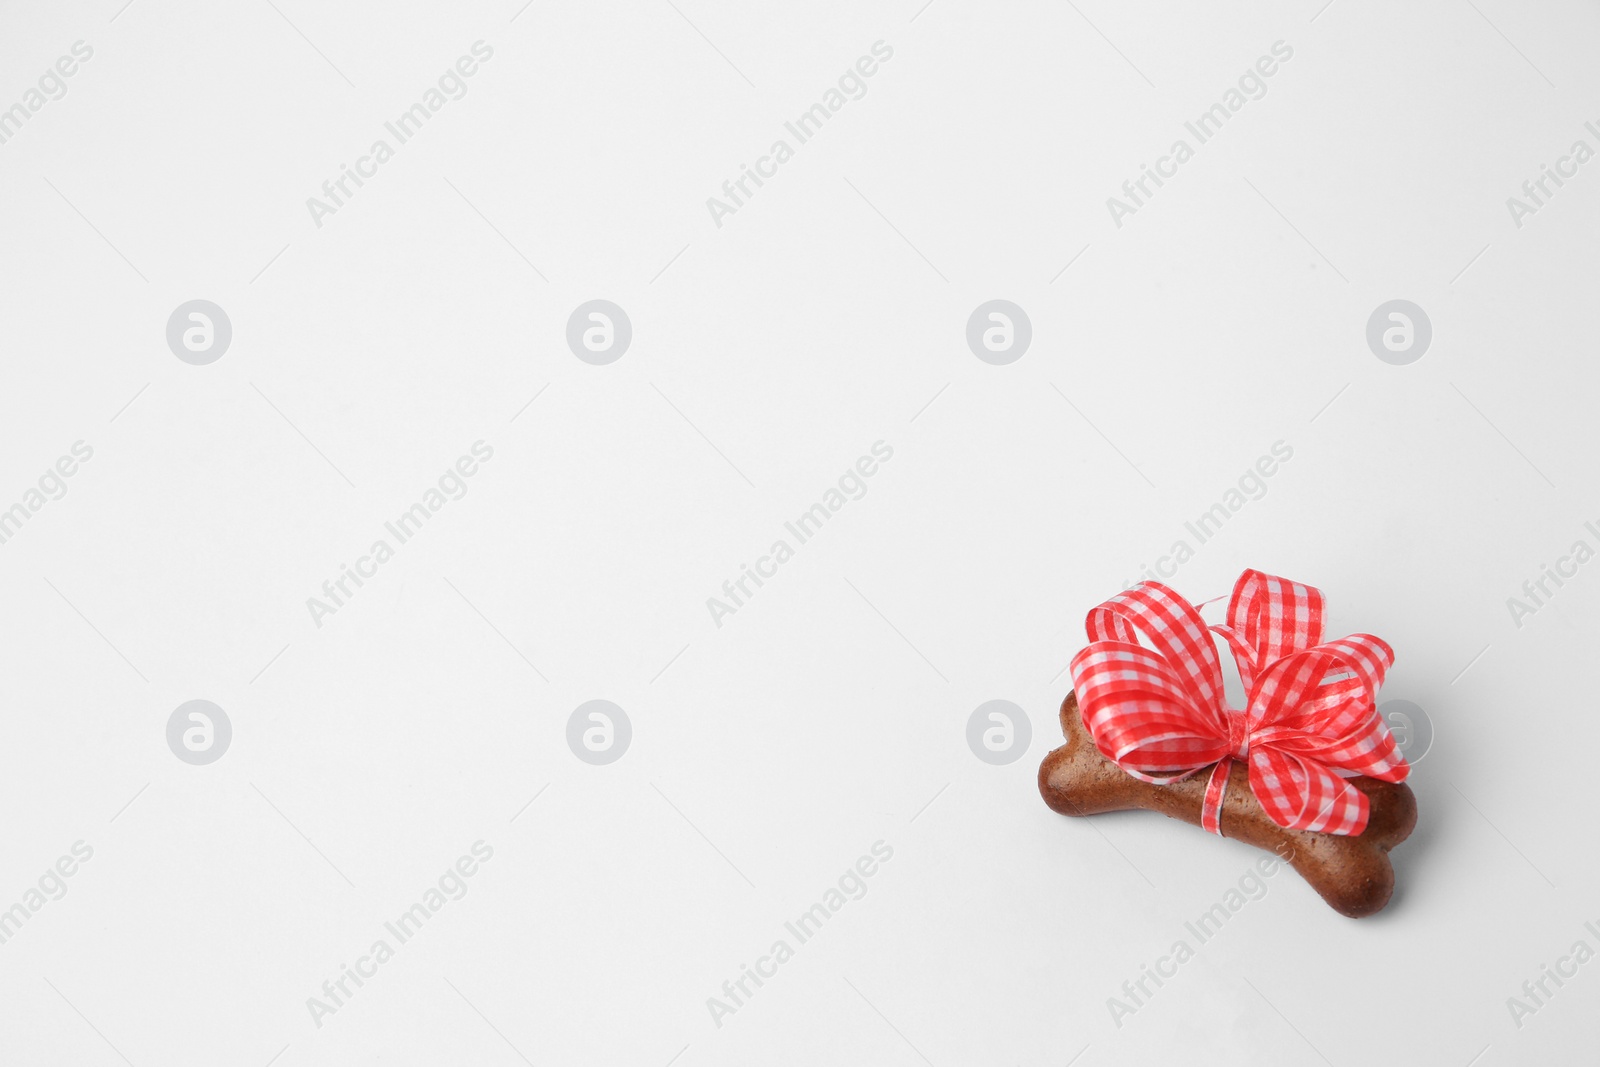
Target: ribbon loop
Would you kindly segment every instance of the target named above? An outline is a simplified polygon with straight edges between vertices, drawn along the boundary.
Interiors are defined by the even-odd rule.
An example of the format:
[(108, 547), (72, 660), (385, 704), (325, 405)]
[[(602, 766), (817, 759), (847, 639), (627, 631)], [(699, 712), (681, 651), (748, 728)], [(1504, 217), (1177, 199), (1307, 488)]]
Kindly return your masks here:
[(1090, 611), (1085, 624), (1090, 642), (1114, 642), (1137, 645), (1137, 634), (1142, 632), (1155, 650), (1184, 680), (1200, 706), (1206, 709), (1218, 707), (1224, 689), (1220, 661), (1199, 611), (1174, 591), (1157, 582), (1145, 582), (1110, 599)]
[[(1214, 763), (1202, 808), (1202, 826), (1220, 835), (1220, 813), (1234, 759), (1246, 763), (1251, 791), (1279, 826), (1345, 835), (1362, 833), (1368, 818), (1367, 798), (1340, 775), (1363, 774), (1399, 783), (1410, 771), (1375, 707), (1376, 692), (1395, 656), (1385, 641), (1363, 633), (1323, 643), (1325, 599), (1318, 589), (1248, 569), (1234, 585), (1225, 625), (1207, 628), (1195, 606), (1161, 583), (1144, 582), (1091, 609), (1085, 622), (1090, 643), (1073, 658), (1070, 667), (1084, 723), (1099, 750), (1133, 777), (1160, 785), (1179, 781)], [(1226, 708), (1220, 662), (1210, 631), (1225, 636), (1249, 696), (1244, 710)]]

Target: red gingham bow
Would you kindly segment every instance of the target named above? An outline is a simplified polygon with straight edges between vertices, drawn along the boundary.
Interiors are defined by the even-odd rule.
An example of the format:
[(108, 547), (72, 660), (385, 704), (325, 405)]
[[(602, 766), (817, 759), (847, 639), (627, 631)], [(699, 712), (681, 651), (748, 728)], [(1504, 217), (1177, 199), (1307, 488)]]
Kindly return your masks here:
[[(1379, 638), (1361, 633), (1323, 644), (1324, 597), (1318, 589), (1247, 569), (1234, 586), (1225, 624), (1208, 628), (1225, 637), (1236, 660), (1247, 697), (1245, 709), (1226, 708), (1220, 659), (1199, 610), (1164, 585), (1146, 581), (1090, 610), (1086, 624), (1090, 644), (1073, 658), (1070, 668), (1084, 724), (1101, 752), (1135, 778), (1158, 785), (1182, 780), (1215, 761), (1202, 808), (1202, 827), (1220, 835), (1221, 807), (1233, 758), (1247, 760), (1251, 790), (1274, 823), (1287, 828), (1346, 835), (1361, 834), (1368, 820), (1368, 798), (1334, 772), (1362, 774), (1392, 782), (1402, 782), (1410, 771), (1374, 705), (1376, 691), (1393, 659), (1392, 649)], [(1152, 647), (1137, 643), (1141, 633)]]

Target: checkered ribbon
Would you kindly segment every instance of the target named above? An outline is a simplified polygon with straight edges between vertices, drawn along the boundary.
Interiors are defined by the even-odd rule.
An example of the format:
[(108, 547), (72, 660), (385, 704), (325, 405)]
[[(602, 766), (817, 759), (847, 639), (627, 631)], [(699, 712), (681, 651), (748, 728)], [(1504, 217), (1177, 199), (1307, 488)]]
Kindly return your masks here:
[[(1372, 635), (1358, 634), (1322, 644), (1325, 600), (1320, 590), (1248, 569), (1234, 586), (1225, 624), (1207, 628), (1197, 609), (1165, 585), (1146, 581), (1092, 609), (1087, 618), (1088, 645), (1073, 658), (1070, 667), (1083, 721), (1099, 750), (1136, 779), (1156, 784), (1180, 781), (1215, 763), (1202, 806), (1202, 827), (1221, 835), (1220, 816), (1233, 759), (1246, 760), (1251, 790), (1274, 823), (1287, 828), (1345, 835), (1361, 834), (1369, 818), (1368, 799), (1343, 776), (1366, 775), (1392, 782), (1402, 782), (1410, 771), (1374, 705), (1375, 693), (1394, 657), (1390, 646)], [(1235, 658), (1247, 697), (1244, 710), (1226, 707), (1221, 663), (1210, 631), (1222, 635)]]

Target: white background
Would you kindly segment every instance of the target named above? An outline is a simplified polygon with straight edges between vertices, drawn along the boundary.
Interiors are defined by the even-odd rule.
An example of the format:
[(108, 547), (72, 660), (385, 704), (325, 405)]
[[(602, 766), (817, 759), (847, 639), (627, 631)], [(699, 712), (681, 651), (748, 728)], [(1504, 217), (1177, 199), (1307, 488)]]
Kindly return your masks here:
[[(1505, 202), (1598, 121), (1592, 4), (1117, 4), (556, 2), (426, 5), (115, 1), (0, 9), (0, 108), (14, 103), (79, 39), (94, 55), (0, 150), (0, 508), (12, 505), (79, 439), (94, 457), (0, 549), (6, 743), (0, 750), (0, 909), (81, 839), (95, 854), (0, 950), (1, 1059), (12, 1064), (994, 1064), (1574, 1062), (1593, 1055), (1600, 962), (1586, 966), (1518, 1029), (1506, 1001), (1600, 920), (1591, 758), (1599, 562), (1516, 626), (1506, 604), (1596, 521), (1593, 303), (1598, 161), (1516, 227)], [(1035, 786), (1088, 608), (1139, 575), (1279, 439), (1294, 456), (1171, 583), (1199, 602), (1251, 565), (1326, 589), (1335, 630), (1379, 633), (1399, 652), (1384, 694), (1422, 705), (1436, 738), (1412, 776), (1422, 822), (1395, 856), (1401, 888), (1378, 918), (1341, 919), (1292, 873), (1281, 873), (1136, 1014), (1116, 1025), (1106, 1003), (1244, 875), (1258, 852), (1146, 814), (1067, 821), (1044, 808)], [(469, 886), (320, 1028), (305, 1004), (480, 838), (495, 849)], [(714, 626), (705, 604), (880, 439), (894, 459), (738, 613)], [(479, 39), (495, 52), (454, 100), (319, 229), (305, 205)], [(305, 605), (479, 439), (495, 456), (347, 605), (316, 627)], [(706, 1004), (879, 839), (895, 856), (745, 1007), (715, 1026)], [(1105, 204), (1280, 40), (1294, 57), (1138, 214), (1115, 226)], [(720, 229), (705, 204), (880, 39), (894, 57)], [(634, 341), (614, 365), (580, 363), (563, 339), (572, 309), (597, 296), (627, 309)], [(1033, 345), (1009, 367), (981, 363), (965, 345), (966, 317), (993, 297), (1027, 309)], [(580, 763), (564, 740), (569, 713), (595, 697), (627, 709), (633, 745), (609, 767)], [(1367, 316), (1396, 297), (1425, 308), (1435, 337), (1420, 362), (1391, 367), (1366, 347)], [(1032, 747), (1009, 766), (980, 763), (964, 740), (971, 710), (998, 697), (1027, 709)], [(234, 741), (218, 763), (190, 767), (166, 747), (168, 715), (197, 697), (226, 709)], [(200, 297), (227, 310), (234, 340), (211, 366), (180, 363), (164, 339), (172, 309)]]

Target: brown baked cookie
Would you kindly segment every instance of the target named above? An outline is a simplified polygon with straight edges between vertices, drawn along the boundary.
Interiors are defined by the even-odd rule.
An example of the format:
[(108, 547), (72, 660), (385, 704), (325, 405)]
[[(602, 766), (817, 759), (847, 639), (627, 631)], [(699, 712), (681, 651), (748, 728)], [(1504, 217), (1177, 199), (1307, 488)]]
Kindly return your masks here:
[[(1353, 919), (1373, 914), (1386, 906), (1394, 889), (1394, 874), (1387, 852), (1410, 835), (1417, 818), (1416, 800), (1409, 786), (1362, 776), (1347, 780), (1370, 799), (1369, 823), (1360, 835), (1345, 836), (1280, 828), (1264, 811), (1251, 790), (1244, 761), (1234, 761), (1221, 814), (1221, 834), (1276, 853), (1287, 862), (1338, 912)], [(1101, 754), (1084, 726), (1074, 692), (1068, 694), (1059, 713), (1067, 744), (1049, 753), (1039, 768), (1039, 787), (1046, 804), (1059, 813), (1076, 816), (1131, 809), (1152, 810), (1199, 826), (1209, 767), (1178, 783), (1159, 785), (1138, 781)]]

